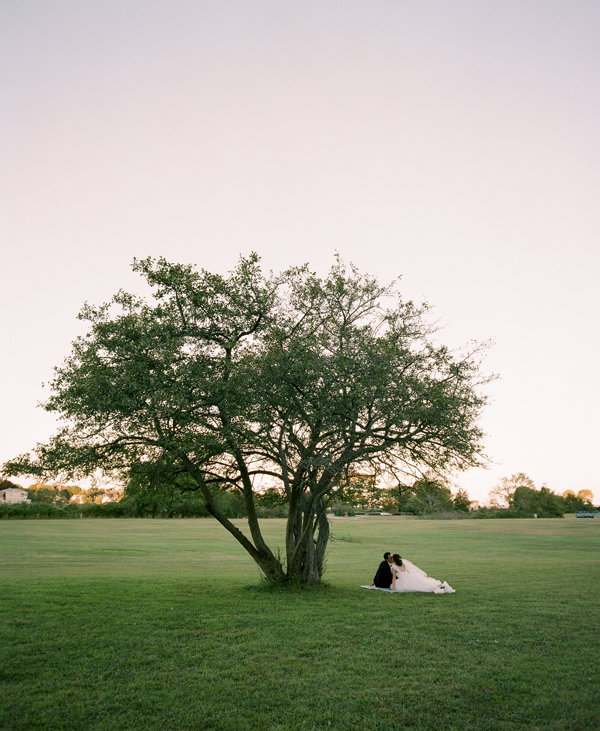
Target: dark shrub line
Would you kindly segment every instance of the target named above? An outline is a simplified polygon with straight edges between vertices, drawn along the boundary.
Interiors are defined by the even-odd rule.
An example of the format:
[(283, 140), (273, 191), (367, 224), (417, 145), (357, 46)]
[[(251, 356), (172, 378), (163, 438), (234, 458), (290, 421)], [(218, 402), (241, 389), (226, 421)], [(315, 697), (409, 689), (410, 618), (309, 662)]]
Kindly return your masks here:
[[(0, 505), (0, 519), (67, 519), (90, 518), (200, 518), (209, 517), (208, 512), (198, 503), (191, 505), (178, 505), (174, 510), (160, 509), (149, 510), (130, 501), (123, 500), (118, 502), (99, 504), (92, 503), (59, 505), (44, 503), (24, 503), (8, 505)], [(259, 508), (259, 518), (285, 517), (285, 511), (280, 508)], [(230, 517), (235, 518), (246, 517), (243, 513), (232, 509)]]
[[(0, 519), (67, 519), (90, 518), (200, 518), (209, 517), (208, 513), (199, 503), (178, 505), (173, 509), (150, 509), (125, 499), (119, 502), (99, 504), (92, 503), (59, 505), (43, 503), (0, 505)], [(534, 519), (536, 513), (511, 509), (480, 508), (467, 514), (456, 512), (445, 512), (419, 516), (423, 518), (439, 519)], [(286, 518), (286, 506), (275, 506), (258, 508), (259, 518)], [(538, 518), (562, 518), (564, 514), (542, 511), (537, 514)], [(231, 518), (245, 518), (245, 512), (230, 508)], [(355, 510), (346, 511), (348, 515), (355, 515)], [(334, 514), (345, 514), (341, 511), (336, 510)]]

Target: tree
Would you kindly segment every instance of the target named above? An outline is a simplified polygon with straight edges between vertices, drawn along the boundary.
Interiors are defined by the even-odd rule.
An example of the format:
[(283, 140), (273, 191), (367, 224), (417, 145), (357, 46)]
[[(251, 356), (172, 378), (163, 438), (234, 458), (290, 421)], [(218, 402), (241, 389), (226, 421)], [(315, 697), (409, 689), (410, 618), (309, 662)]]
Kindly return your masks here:
[(453, 510), (453, 504), (451, 489), (446, 485), (444, 480), (428, 471), (424, 476), (415, 481), (411, 490), (412, 494), (410, 498), (406, 501), (404, 507), (406, 511), (418, 514), (442, 512)]
[(286, 494), (282, 490), (275, 487), (269, 487), (264, 492), (256, 496), (262, 506), (270, 508), (283, 506), (286, 504), (287, 500)]
[(462, 512), (468, 513), (470, 508), (471, 500), (467, 492), (464, 488), (459, 488), (453, 499), (453, 506), (455, 510)]
[(13, 488), (14, 489), (23, 489), (22, 486), (21, 486), (6, 479), (4, 479), (0, 478), (0, 491), (9, 489)]
[(371, 509), (378, 505), (384, 497), (382, 489), (377, 486), (376, 474), (369, 474), (353, 473), (347, 475), (341, 480), (338, 488), (331, 493), (337, 502), (346, 504), (365, 509)]
[(541, 517), (562, 517), (564, 512), (563, 499), (544, 486), (539, 490), (523, 485), (516, 488), (511, 499), (511, 507), (518, 511), (534, 513)]
[(523, 473), (516, 473), (509, 477), (502, 478), (499, 484), (494, 487), (489, 493), (490, 502), (493, 507), (502, 508), (506, 508), (510, 506), (512, 498), (517, 488), (522, 487), (527, 487), (531, 489), (535, 489), (535, 485), (533, 480)]
[(402, 483), (404, 482), (400, 482), (392, 489), (397, 505), (397, 509), (402, 512), (410, 512), (409, 507), (410, 502), (414, 496), (413, 486)]
[(594, 495), (592, 491), (588, 489), (583, 489), (578, 491), (577, 497), (585, 503), (592, 504), (594, 497)]
[(57, 490), (57, 499), (65, 503), (69, 501), (73, 494), (69, 488), (65, 487), (58, 487)]
[(593, 501), (593, 494), (591, 490), (587, 489), (583, 489), (576, 494), (571, 490), (564, 491), (562, 495), (564, 506), (564, 512), (573, 513), (577, 511), (593, 510), (592, 499)]
[(57, 495), (57, 491), (55, 486), (38, 483), (36, 483), (31, 485), (27, 488), (28, 496), (32, 503), (40, 502), (47, 503), (53, 503)]
[[(99, 469), (126, 482), (141, 474), (138, 488), (152, 490), (152, 474), (167, 475), (160, 489), (200, 493), (208, 512), (240, 542), (272, 584), (293, 580), (317, 583), (322, 575), (329, 530), (326, 507), (351, 473), (401, 474), (415, 468), (460, 469), (485, 463), (477, 419), (486, 400), (479, 390), (489, 379), (480, 376), (481, 345), (458, 353), (432, 341), (435, 329), (426, 322), (427, 307), (402, 301), (393, 285), (385, 286), (337, 260), (326, 277), (320, 278), (302, 266), (268, 278), (261, 273), (257, 255), (250, 255), (227, 277), (160, 260), (134, 261), (134, 267), (153, 289), (153, 303), (123, 292), (101, 307), (85, 306), (79, 317), (89, 323), (89, 333), (74, 342), (71, 354), (56, 372), (46, 409), (61, 416), (66, 424), (49, 443), (5, 465), (6, 473), (86, 477)], [(285, 494), (288, 510), (284, 560), (280, 560), (263, 538), (256, 510), (257, 491), (269, 481)], [(244, 503), (249, 533), (234, 525), (219, 507), (216, 498), (223, 489), (237, 491)]]

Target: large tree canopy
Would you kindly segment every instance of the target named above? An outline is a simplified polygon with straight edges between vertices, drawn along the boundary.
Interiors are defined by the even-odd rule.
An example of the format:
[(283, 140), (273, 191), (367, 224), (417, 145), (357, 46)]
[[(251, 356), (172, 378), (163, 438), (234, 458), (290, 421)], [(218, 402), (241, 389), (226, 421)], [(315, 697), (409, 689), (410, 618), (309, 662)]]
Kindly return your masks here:
[[(394, 285), (386, 286), (337, 260), (324, 279), (304, 267), (265, 277), (256, 255), (250, 255), (226, 277), (159, 259), (134, 260), (134, 267), (153, 289), (153, 302), (120, 292), (103, 307), (85, 306), (79, 318), (89, 322), (89, 333), (74, 342), (72, 353), (56, 372), (46, 410), (58, 413), (65, 425), (49, 443), (3, 466), (6, 474), (29, 474), (78, 479), (100, 470), (137, 481), (161, 479), (175, 489), (200, 491), (209, 511), (249, 552), (271, 583), (293, 578), (314, 583), (321, 578), (328, 535), (327, 504), (353, 473), (401, 475), (405, 471), (462, 469), (483, 463), (482, 432), (476, 423), (485, 400), (479, 389), (488, 380), (479, 373), (480, 345), (456, 354), (433, 340), (435, 329), (426, 321), (427, 307), (401, 301)], [(271, 484), (284, 491), (289, 508), (285, 555), (281, 560), (265, 543), (256, 514), (255, 493)], [(249, 532), (244, 532), (219, 511), (213, 495), (224, 486), (239, 490), (245, 500)]]

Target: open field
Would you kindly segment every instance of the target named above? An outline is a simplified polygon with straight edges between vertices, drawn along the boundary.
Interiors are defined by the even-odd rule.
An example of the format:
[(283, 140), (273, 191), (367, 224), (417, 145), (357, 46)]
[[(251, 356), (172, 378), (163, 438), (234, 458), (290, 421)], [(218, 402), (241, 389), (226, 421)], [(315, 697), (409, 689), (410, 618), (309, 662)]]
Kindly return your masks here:
[[(249, 558), (214, 520), (138, 520), (0, 521), (1, 576), (0, 610), (0, 728), (4, 731), (48, 730), (147, 731), (202, 729), (221, 731), (320, 729), (375, 731), (398, 729), (584, 730), (600, 728), (599, 616), (600, 596), (600, 520), (426, 521), (408, 518), (372, 518), (332, 521), (335, 540), (330, 545), (326, 586), (311, 590), (266, 590)], [(397, 550), (436, 578), (445, 579), (458, 591), (455, 595), (395, 595), (358, 589), (371, 580), (384, 550)], [(282, 543), (284, 522), (272, 519), (263, 525), (271, 543)]]

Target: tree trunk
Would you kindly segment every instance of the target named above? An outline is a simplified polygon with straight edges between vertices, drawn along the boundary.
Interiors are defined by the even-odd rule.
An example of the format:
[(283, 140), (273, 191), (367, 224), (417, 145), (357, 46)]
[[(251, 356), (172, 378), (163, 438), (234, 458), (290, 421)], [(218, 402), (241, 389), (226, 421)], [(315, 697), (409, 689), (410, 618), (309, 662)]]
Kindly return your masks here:
[(326, 513), (325, 506), (322, 500), (320, 500), (317, 507), (317, 513), (318, 535), (315, 546), (317, 566), (319, 575), (321, 578), (325, 569), (325, 554), (330, 534), (329, 525), (329, 520)]
[(252, 488), (249, 479), (244, 487), (244, 494), (248, 515), (248, 522), (254, 543), (237, 528), (217, 507), (201, 472), (184, 453), (181, 458), (187, 470), (196, 481), (204, 497), (206, 510), (233, 535), (252, 557), (270, 584), (279, 585), (289, 582), (316, 584), (320, 582), (324, 569), (324, 560), (329, 534), (329, 526), (322, 498), (323, 493), (318, 493), (308, 498), (303, 492), (299, 491), (291, 495), (286, 532), (286, 568), (285, 572), (281, 560), (268, 547), (264, 541), (260, 528), (253, 499)]
[(329, 523), (322, 501), (318, 501), (315, 513), (302, 513), (299, 504), (294, 512), (291, 503), (288, 519), (287, 539), (286, 543), (287, 555), (287, 565), (286, 580), (299, 583), (319, 584), (324, 571), (324, 559), (329, 536)]

